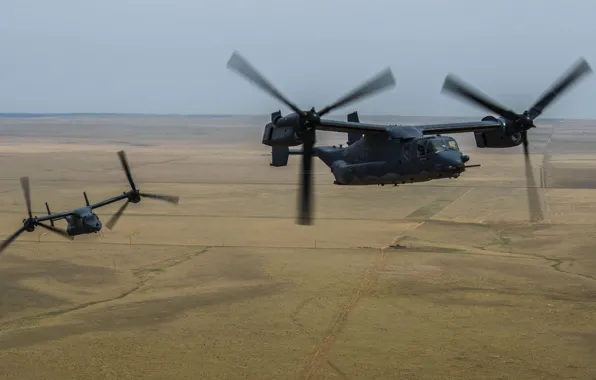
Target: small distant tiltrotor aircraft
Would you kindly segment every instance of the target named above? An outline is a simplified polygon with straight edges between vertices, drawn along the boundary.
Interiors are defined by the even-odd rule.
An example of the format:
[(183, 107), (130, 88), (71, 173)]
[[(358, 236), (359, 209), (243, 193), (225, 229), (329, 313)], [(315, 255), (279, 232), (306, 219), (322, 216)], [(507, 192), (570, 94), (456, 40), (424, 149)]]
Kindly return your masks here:
[[(272, 166), (286, 166), (289, 154), (302, 154), (301, 181), (301, 195), (299, 203), (299, 224), (311, 224), (312, 157), (317, 156), (329, 167), (338, 185), (370, 185), (401, 184), (427, 181), (443, 178), (456, 178), (468, 168), (476, 165), (466, 165), (470, 157), (461, 152), (455, 139), (441, 135), (468, 132), (474, 132), (477, 146), (481, 148), (502, 148), (518, 146), (523, 143), (527, 167), (529, 163), (527, 147), (527, 130), (534, 127), (533, 121), (559, 95), (591, 70), (587, 62), (582, 59), (565, 75), (556, 82), (530, 109), (521, 115), (505, 109), (459, 81), (452, 75), (448, 75), (444, 84), (444, 89), (472, 101), (501, 116), (500, 120), (490, 115), (477, 122), (466, 122), (426, 125), (383, 125), (360, 123), (357, 112), (349, 114), (346, 122), (320, 118), (331, 110), (344, 106), (364, 97), (394, 86), (395, 82), (390, 69), (385, 70), (333, 104), (318, 111), (304, 111), (288, 100), (238, 53), (234, 52), (228, 63), (228, 68), (235, 71), (290, 108), (295, 112), (284, 116), (278, 111), (271, 114), (271, 122), (265, 126), (262, 143), (272, 147)], [(315, 129), (348, 133), (348, 147), (315, 147)], [(302, 151), (290, 151), (288, 147), (303, 145)], [(528, 182), (533, 182), (532, 170), (527, 170)]]
[[(86, 205), (82, 207), (69, 211), (52, 214), (46, 201), (45, 205), (48, 215), (40, 217), (33, 216), (31, 208), (30, 183), (28, 177), (21, 177), (21, 183), (28, 213), (28, 217), (23, 220), (23, 226), (7, 239), (0, 246), (0, 253), (21, 234), (26, 231), (31, 233), (38, 226), (55, 233), (68, 239), (73, 239), (74, 236), (85, 234), (98, 233), (102, 228), (102, 224), (98, 217), (92, 210), (126, 199), (126, 201), (106, 224), (107, 228), (112, 229), (125, 210), (129, 203), (139, 203), (142, 197), (152, 198), (165, 201), (174, 204), (178, 204), (180, 197), (174, 196), (153, 194), (140, 192), (133, 181), (129, 166), (124, 151), (119, 151), (118, 155), (131, 188), (132, 189), (119, 195), (90, 205), (86, 192), (83, 192)], [(55, 227), (54, 222), (61, 219), (66, 220), (67, 224), (66, 230)], [(44, 224), (44, 222), (49, 221), (50, 225)]]

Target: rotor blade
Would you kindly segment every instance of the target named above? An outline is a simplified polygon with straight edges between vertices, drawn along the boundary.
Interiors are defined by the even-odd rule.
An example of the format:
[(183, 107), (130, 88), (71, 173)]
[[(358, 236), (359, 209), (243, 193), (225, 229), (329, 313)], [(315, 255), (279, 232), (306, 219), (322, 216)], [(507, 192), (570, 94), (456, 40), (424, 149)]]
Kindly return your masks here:
[(512, 111), (507, 109), (478, 90), (452, 74), (448, 74), (445, 79), (441, 92), (447, 92), (491, 111), (509, 120), (515, 120), (519, 118), (519, 115)]
[(390, 68), (386, 68), (343, 97), (338, 100), (334, 103), (324, 108), (318, 112), (318, 116), (322, 116), (333, 110), (347, 105), (356, 101), (388, 89), (395, 86), (396, 84), (394, 77)]
[(15, 233), (5, 240), (0, 244), (0, 253), (9, 245), (22, 233), (26, 230), (25, 227), (21, 227), (20, 229), (15, 232)]
[(118, 152), (118, 155), (127, 178), (132, 189), (132, 190), (136, 190), (136, 188), (133, 180), (132, 177), (129, 165), (124, 151), (123, 150)]
[(529, 115), (531, 119), (534, 119), (540, 115), (544, 110), (547, 107), (558, 97), (568, 90), (575, 84), (577, 84), (581, 77), (592, 72), (592, 70), (587, 62), (584, 58), (580, 58), (568, 71), (555, 81), (548, 90), (543, 93), (543, 94), (529, 110)]
[(163, 195), (157, 194), (143, 193), (139, 193), (139, 196), (144, 197), (160, 200), (162, 200), (177, 205), (179, 201), (179, 197), (177, 196)]
[(298, 218), (297, 223), (301, 225), (312, 225), (312, 202), (312, 174), (313, 148), (315, 141), (315, 129), (309, 129), (305, 132), (303, 146), (303, 152), (301, 162), (300, 182), (298, 212)]
[(526, 179), (527, 183), (526, 184), (528, 201), (530, 220), (532, 222), (538, 222), (544, 219), (541, 205), (539, 196), (534, 177), (530, 160), (529, 153), (527, 135), (527, 131), (523, 130), (522, 133), (522, 139), (524, 152), (525, 166)]
[(111, 230), (112, 230), (115, 225), (123, 213), (130, 202), (128, 199), (126, 201), (117, 211), (106, 224), (106, 227)]
[(29, 218), (32, 218), (31, 203), (30, 186), (29, 177), (21, 177), (20, 180), (26, 203), (27, 210)]
[(38, 222), (37, 225), (38, 225), (44, 228), (61, 236), (68, 239), (72, 240), (72, 237), (68, 235), (68, 234), (65, 230), (55, 227), (46, 225)]
[(245, 59), (240, 55), (238, 51), (234, 51), (227, 64), (228, 68), (236, 72), (266, 92), (273, 97), (285, 104), (295, 112), (302, 116), (305, 115), (304, 111), (300, 110), (295, 104), (291, 102), (283, 95), (267, 80)]

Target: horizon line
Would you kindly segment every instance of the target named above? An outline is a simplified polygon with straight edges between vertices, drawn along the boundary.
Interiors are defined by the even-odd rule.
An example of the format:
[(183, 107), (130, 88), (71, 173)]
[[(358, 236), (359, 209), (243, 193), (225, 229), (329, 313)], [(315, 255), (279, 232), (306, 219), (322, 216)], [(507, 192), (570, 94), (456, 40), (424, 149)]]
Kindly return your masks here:
[[(163, 117), (262, 117), (269, 116), (269, 114), (232, 113), (220, 114), (207, 114), (163, 113), (140, 113), (132, 112), (128, 113), (110, 112), (52, 112), (48, 113), (38, 112), (0, 112), (0, 118), (16, 118), (39, 117), (92, 116), (140, 116)], [(374, 116), (400, 117), (411, 118), (421, 118), (425, 117), (430, 118), (470, 118), (475, 119), (478, 117), (470, 116), (463, 116), (417, 115), (404, 115), (389, 113), (361, 113), (361, 115)], [(542, 120), (593, 120), (595, 119), (585, 118), (553, 117), (549, 117)]]

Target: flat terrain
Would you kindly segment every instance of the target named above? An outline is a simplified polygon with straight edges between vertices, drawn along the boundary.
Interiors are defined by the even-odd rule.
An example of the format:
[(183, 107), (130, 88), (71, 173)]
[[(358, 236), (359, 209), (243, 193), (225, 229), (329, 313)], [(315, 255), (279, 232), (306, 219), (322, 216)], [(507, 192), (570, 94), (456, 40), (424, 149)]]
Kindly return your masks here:
[[(24, 234), (0, 256), (0, 379), (549, 379), (596, 379), (596, 153), (596, 121), (546, 121), (530, 133), (533, 165), (546, 221), (529, 225), (522, 149), (492, 150), (475, 149), (472, 135), (455, 136), (474, 164), (482, 164), (456, 179), (393, 187), (334, 187), (332, 175), (322, 163), (315, 162), (316, 225), (308, 227), (295, 225), (298, 157), (291, 157), (287, 168), (269, 167), (266, 147), (259, 145), (265, 117), (146, 117), (86, 117), (0, 118), (0, 233), (3, 239), (17, 229), (26, 212), (18, 177), (31, 177), (33, 205), (37, 215), (45, 214), (44, 201), (56, 212), (83, 205), (83, 190), (94, 201), (129, 190), (115, 152), (125, 148), (137, 183), (143, 191), (180, 195), (178, 207), (148, 199), (130, 206), (114, 230), (69, 241), (37, 231)], [(319, 143), (343, 143), (346, 136), (321, 133)], [(104, 224), (120, 205), (116, 204), (97, 210)], [(406, 123), (437, 122), (421, 119)]]

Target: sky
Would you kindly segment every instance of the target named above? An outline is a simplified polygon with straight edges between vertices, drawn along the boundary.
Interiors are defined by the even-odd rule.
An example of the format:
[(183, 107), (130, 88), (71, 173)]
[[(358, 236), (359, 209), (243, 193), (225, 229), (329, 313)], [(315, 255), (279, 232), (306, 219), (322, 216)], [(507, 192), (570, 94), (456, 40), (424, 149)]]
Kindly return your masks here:
[[(227, 60), (236, 49), (285, 94), (303, 108), (322, 108), (389, 65), (398, 84), (392, 89), (342, 109), (333, 115), (344, 115), (352, 111), (413, 116), (485, 116), (486, 112), (440, 92), (446, 73), (453, 73), (515, 111), (524, 111), (558, 77), (580, 57), (585, 57), (596, 70), (596, 21), (596, 1), (589, 0), (240, 0), (0, 0), (0, 112), (58, 112), (225, 114), (267, 114), (279, 109), (286, 114), (288, 109), (226, 67)], [(544, 112), (543, 117), (596, 118), (596, 75), (591, 75)]]

